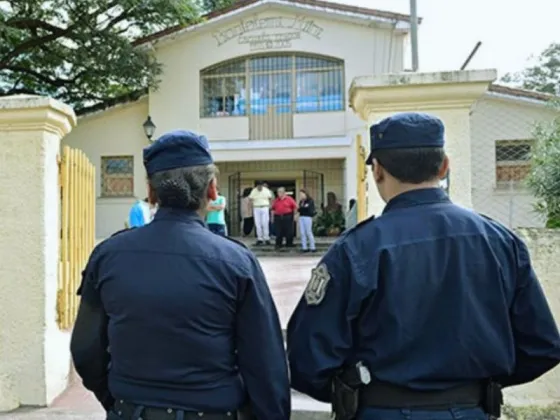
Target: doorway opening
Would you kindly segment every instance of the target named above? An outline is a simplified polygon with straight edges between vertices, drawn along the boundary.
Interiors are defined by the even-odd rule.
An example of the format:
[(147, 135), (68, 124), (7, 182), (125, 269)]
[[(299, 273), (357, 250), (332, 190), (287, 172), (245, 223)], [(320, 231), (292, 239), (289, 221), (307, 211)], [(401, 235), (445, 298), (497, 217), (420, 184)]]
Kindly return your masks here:
[[(296, 186), (296, 180), (270, 180), (272, 181), (262, 180), (267, 184), (269, 189), (274, 193), (275, 197), (277, 196), (277, 189), (281, 187), (285, 188), (287, 195), (290, 195), (294, 200), (298, 201)], [(255, 184), (256, 186), (256, 181)]]

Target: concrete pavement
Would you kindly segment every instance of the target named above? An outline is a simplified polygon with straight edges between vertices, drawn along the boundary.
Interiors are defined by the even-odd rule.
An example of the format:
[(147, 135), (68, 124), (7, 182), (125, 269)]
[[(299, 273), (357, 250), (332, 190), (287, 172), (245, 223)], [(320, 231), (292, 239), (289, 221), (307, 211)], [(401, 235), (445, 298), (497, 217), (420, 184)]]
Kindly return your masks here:
[[(293, 257), (264, 257), (260, 259), (263, 270), (266, 276), (278, 310), (282, 326), (284, 328), (310, 277), (311, 270), (317, 263), (320, 257), (316, 256), (310, 257), (297, 256)], [(21, 409), (15, 412), (0, 414), (0, 419), (19, 420), (104, 420), (103, 410), (91, 394), (82, 387), (80, 379), (74, 376), (70, 380), (69, 388), (47, 408), (34, 409), (30, 408)], [(330, 407), (298, 394), (293, 394), (292, 401), (294, 412), (292, 420), (321, 420), (330, 418)]]

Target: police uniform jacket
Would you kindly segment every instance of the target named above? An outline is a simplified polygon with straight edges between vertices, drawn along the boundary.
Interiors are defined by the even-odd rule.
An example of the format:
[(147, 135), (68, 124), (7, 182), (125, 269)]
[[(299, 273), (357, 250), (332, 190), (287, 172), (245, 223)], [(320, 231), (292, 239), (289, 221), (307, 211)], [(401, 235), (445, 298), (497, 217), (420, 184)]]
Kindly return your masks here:
[[(187, 210), (161, 207), (150, 224), (115, 235), (98, 245), (93, 252), (83, 273), (80, 308), (73, 333), (71, 349), (76, 369), (88, 389), (92, 390), (108, 411), (116, 398), (140, 406), (178, 409), (186, 411), (220, 413), (233, 412), (249, 402), (257, 420), (288, 420), (290, 415), (290, 391), (283, 339), (277, 312), (260, 265), (252, 253), (241, 244), (210, 232), (198, 214)], [(144, 152), (147, 173), (185, 166), (211, 163), (206, 140), (189, 132), (177, 132), (161, 139)]]
[(494, 378), (505, 387), (531, 381), (560, 362), (560, 336), (547, 302), (531, 265), (528, 249), (516, 235), (501, 225), (472, 211), (453, 204), (442, 189), (431, 188), (406, 192), (390, 200), (381, 217), (363, 222), (343, 236), (331, 247), (318, 266), (288, 325), (288, 354), (293, 388), (326, 402), (330, 401), (330, 380), (339, 368), (363, 361), (375, 379), (419, 390), (441, 390), (472, 381)]

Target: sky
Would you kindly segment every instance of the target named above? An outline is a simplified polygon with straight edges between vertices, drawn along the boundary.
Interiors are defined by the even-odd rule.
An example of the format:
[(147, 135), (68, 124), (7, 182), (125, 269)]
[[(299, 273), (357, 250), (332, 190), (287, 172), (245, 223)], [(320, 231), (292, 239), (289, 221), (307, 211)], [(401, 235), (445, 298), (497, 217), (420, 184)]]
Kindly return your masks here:
[[(500, 77), (507, 73), (521, 70), (531, 63), (530, 56), (536, 56), (553, 42), (560, 42), (560, 0), (417, 0), (418, 16), (423, 17), (423, 22), (419, 27), (419, 71), (456, 70), (460, 68), (477, 42), (481, 41), (482, 45), (469, 65), (467, 69), (481, 69), (496, 68)], [(408, 14), (410, 5), (409, 0), (332, 0), (341, 3)], [(410, 51), (407, 51), (405, 62), (407, 69), (411, 67)]]

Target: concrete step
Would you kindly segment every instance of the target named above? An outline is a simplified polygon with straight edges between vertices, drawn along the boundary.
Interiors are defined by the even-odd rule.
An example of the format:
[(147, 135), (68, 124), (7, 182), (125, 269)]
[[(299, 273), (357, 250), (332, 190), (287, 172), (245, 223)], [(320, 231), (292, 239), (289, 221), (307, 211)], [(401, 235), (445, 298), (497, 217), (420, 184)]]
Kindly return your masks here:
[(250, 248), (256, 257), (261, 258), (271, 258), (269, 257), (278, 258), (320, 258), (326, 253), (326, 249), (324, 250), (319, 250), (314, 253), (301, 253), (298, 249), (286, 251), (274, 251), (276, 250), (267, 251), (256, 248)]

